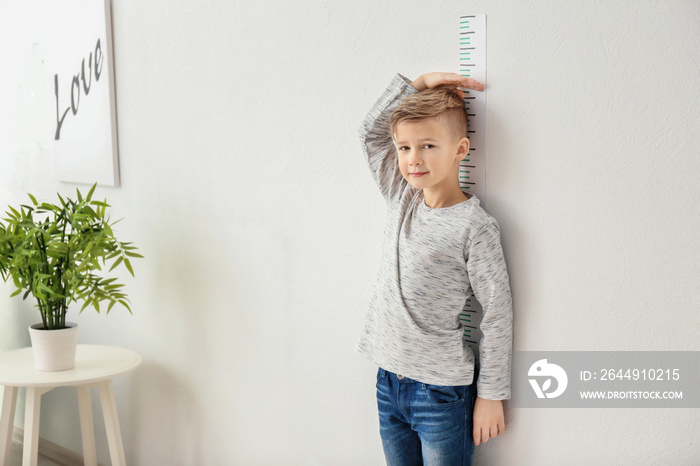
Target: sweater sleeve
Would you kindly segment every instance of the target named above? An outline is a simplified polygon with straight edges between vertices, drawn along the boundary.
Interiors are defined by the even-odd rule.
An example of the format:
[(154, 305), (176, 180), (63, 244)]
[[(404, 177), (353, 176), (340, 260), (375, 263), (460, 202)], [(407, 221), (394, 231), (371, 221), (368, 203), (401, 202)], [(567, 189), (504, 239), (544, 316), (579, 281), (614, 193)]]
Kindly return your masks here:
[(509, 399), (511, 394), (510, 387), (510, 375), (512, 344), (512, 302), (509, 281), (500, 240), (500, 231), (496, 221), (492, 220), (479, 230), (471, 241), (468, 250), (467, 268), (472, 289), (476, 298), (483, 307), (483, 315), (480, 327), (483, 335), (479, 345), (480, 369), (477, 386), (478, 395), (482, 398), (493, 400)]
[(382, 194), (387, 201), (394, 199), (403, 191), (407, 184), (400, 172), (397, 161), (396, 150), (390, 130), (390, 117), (394, 111), (405, 97), (418, 92), (403, 75), (397, 74), (377, 101), (363, 121), (359, 131), (364, 153), (369, 165), (372, 175), (379, 187)]

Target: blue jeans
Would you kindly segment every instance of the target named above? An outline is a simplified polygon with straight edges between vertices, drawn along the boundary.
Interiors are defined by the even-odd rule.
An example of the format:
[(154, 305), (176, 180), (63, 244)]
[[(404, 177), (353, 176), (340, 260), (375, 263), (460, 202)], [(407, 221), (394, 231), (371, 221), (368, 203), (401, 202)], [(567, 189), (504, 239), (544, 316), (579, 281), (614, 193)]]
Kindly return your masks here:
[(381, 435), (387, 466), (410, 466), (415, 465), (438, 466), (471, 466), (474, 447), (472, 433), (473, 429), (472, 413), (476, 396), (476, 373), (473, 384), (466, 386), (439, 386), (422, 383), (384, 370), (380, 368), (377, 377), (377, 397)]

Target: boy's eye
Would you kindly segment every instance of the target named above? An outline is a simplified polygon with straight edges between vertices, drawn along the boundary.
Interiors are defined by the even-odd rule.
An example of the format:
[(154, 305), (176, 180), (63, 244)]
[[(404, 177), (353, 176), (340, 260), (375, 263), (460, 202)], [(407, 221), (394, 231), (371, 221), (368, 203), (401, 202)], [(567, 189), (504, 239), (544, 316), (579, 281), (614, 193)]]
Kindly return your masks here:
[(425, 149), (430, 149), (434, 147), (432, 144), (426, 144), (422, 147)]
[(399, 149), (399, 151), (404, 151), (409, 150), (409, 147), (407, 146), (400, 146)]

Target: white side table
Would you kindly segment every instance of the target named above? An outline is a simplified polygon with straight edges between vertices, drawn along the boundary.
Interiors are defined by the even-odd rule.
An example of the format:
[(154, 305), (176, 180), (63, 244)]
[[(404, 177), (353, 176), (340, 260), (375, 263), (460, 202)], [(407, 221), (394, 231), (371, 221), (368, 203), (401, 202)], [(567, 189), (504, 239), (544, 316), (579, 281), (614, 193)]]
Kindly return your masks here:
[(76, 364), (73, 369), (56, 372), (42, 372), (35, 368), (31, 347), (0, 353), (0, 385), (5, 386), (0, 417), (0, 459), (4, 466), (8, 465), (14, 419), (14, 414), (18, 388), (25, 387), (26, 391), (23, 456), (23, 466), (37, 466), (41, 395), (55, 388), (62, 386), (73, 386), (77, 388), (84, 460), (86, 465), (97, 466), (90, 388), (99, 389), (112, 466), (125, 466), (125, 459), (112, 382), (113, 378), (136, 369), (142, 361), (142, 357), (133, 351), (116, 347), (93, 345), (78, 345), (76, 355)]

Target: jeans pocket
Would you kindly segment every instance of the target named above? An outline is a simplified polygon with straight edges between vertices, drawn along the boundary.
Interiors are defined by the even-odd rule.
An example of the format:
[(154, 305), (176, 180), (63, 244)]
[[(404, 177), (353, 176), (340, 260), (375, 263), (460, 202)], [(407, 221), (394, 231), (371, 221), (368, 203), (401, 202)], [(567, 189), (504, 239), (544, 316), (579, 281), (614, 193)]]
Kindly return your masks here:
[(386, 372), (384, 369), (380, 368), (379, 367), (377, 374), (376, 388), (378, 388), (380, 383), (383, 381), (386, 376)]
[(465, 386), (444, 386), (425, 384), (423, 390), (429, 403), (438, 406), (445, 407), (452, 406), (464, 403), (467, 387)]

